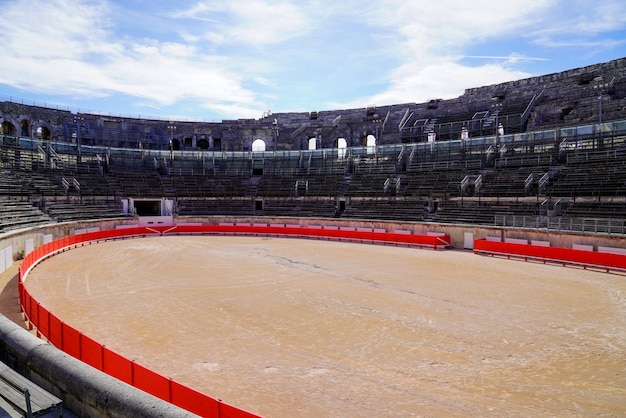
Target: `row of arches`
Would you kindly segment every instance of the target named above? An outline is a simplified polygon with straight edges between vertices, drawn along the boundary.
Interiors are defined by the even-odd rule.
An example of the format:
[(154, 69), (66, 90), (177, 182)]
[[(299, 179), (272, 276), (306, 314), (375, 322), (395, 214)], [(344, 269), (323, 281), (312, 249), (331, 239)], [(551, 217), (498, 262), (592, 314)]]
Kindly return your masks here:
[[(264, 140), (260, 138), (256, 138), (252, 143), (252, 152), (262, 152), (266, 151), (266, 144)], [(342, 137), (335, 139), (334, 147), (340, 150), (340, 156), (345, 155), (345, 151), (341, 151), (348, 148), (348, 144), (346, 139)], [(376, 137), (370, 134), (366, 136), (364, 145), (368, 148), (373, 148), (377, 145), (376, 142)], [(312, 137), (308, 139), (308, 150), (316, 150), (318, 143), (318, 137)]]
[[(171, 139), (168, 146), (169, 150), (178, 151), (182, 150), (183, 148), (194, 147), (194, 139), (190, 137), (185, 137), (182, 142), (177, 138)], [(206, 138), (198, 138), (195, 142), (195, 147), (201, 150), (209, 150), (211, 146), (210, 141)], [(214, 138), (213, 140), (214, 146), (221, 147), (221, 140)]]
[(51, 139), (51, 130), (44, 126), (38, 127), (35, 131), (31, 133), (31, 123), (27, 120), (22, 120), (19, 125), (19, 133), (17, 127), (12, 123), (8, 121), (3, 121), (0, 125), (0, 134), (3, 135), (14, 136), (29, 137), (34, 136), (38, 138), (43, 140), (47, 140)]
[[(40, 126), (35, 129), (29, 121), (25, 119), (18, 122), (18, 126), (10, 121), (3, 121), (0, 125), (0, 135), (31, 137), (35, 137), (42, 140), (49, 140), (53, 137), (50, 129), (44, 126)], [(196, 140), (188, 136), (183, 139), (172, 137), (169, 142), (168, 149), (176, 151), (191, 147), (196, 147), (202, 150), (207, 150), (212, 149), (217, 150), (221, 149), (221, 139), (216, 138), (212, 138), (213, 145), (207, 138), (199, 138)], [(267, 146), (265, 140), (258, 138), (252, 142), (251, 148), (253, 152), (263, 152), (267, 150)], [(378, 144), (375, 135), (369, 134), (362, 138), (362, 146), (372, 149)], [(348, 141), (344, 137), (339, 137), (334, 142), (333, 147), (340, 150), (339, 155), (346, 155), (342, 150), (348, 149)], [(305, 148), (309, 150), (314, 150), (318, 149), (320, 142), (320, 138), (313, 136), (306, 139)], [(78, 135), (75, 131), (72, 136), (73, 141), (78, 141)], [(143, 148), (144, 145), (141, 140), (138, 147)]]

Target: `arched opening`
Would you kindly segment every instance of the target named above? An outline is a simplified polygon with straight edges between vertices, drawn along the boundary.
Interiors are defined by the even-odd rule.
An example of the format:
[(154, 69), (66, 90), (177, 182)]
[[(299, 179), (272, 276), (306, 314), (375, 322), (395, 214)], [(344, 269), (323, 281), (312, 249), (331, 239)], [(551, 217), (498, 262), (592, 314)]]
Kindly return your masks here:
[(376, 142), (376, 138), (373, 134), (368, 134), (366, 138), (365, 145), (367, 148), (367, 154), (371, 154), (375, 152)]
[(308, 141), (308, 150), (316, 150), (317, 148), (317, 138), (315, 137), (311, 137)]
[(209, 142), (207, 139), (203, 138), (197, 140), (197, 147), (202, 150), (208, 150), (209, 148)]
[(5, 121), (6, 122), (2, 122), (2, 124), (0, 127), (0, 134), (14, 136), (16, 136), (16, 129), (14, 125), (12, 123)]
[(252, 144), (252, 151), (255, 152), (263, 152), (266, 150), (266, 146), (265, 141), (259, 138), (255, 140), (254, 140)]
[(338, 158), (342, 159), (346, 157), (347, 151), (347, 142), (345, 138), (338, 138), (336, 144), (338, 151)]
[(21, 126), (20, 136), (25, 137), (30, 137), (31, 135), (30, 129), (30, 125), (29, 121), (25, 120), (22, 120), (20, 124)]
[(50, 140), (51, 138), (51, 134), (50, 130), (46, 127), (38, 127), (35, 132), (36, 138), (40, 139), (41, 140)]
[(180, 142), (178, 139), (174, 138), (170, 141), (169, 146), (169, 150), (174, 151), (179, 151), (180, 149)]
[(187, 148), (191, 148), (193, 144), (193, 138), (191, 137), (185, 137), (183, 140), (184, 147)]

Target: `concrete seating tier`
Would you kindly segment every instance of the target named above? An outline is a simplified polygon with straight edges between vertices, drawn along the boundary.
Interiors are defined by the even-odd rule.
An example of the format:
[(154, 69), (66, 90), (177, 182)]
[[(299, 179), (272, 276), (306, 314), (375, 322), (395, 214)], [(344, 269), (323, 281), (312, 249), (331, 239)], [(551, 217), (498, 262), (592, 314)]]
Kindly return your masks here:
[(41, 209), (28, 200), (22, 201), (16, 200), (3, 196), (0, 200), (0, 232), (21, 228), (46, 224), (54, 222), (51, 218), (41, 211)]
[(262, 216), (280, 216), (303, 217), (314, 217), (331, 218), (336, 216), (336, 201), (332, 199), (316, 198), (292, 198), (290, 199), (269, 199), (263, 200), (262, 211)]
[(626, 200), (615, 202), (581, 201), (577, 201), (568, 203), (567, 207), (562, 215), (564, 217), (587, 218), (601, 218), (622, 219), (626, 219)]
[(68, 197), (59, 199), (46, 199), (45, 208), (47, 214), (58, 222), (76, 221), (82, 220), (121, 217), (125, 216), (119, 201), (115, 199), (96, 199)]
[(379, 219), (405, 221), (423, 221), (428, 207), (428, 200), (398, 199), (351, 199), (349, 203), (341, 215), (342, 218), (369, 219)]
[(255, 203), (254, 199), (246, 198), (179, 198), (178, 203), (178, 214), (181, 216), (210, 216), (217, 215), (240, 216), (252, 216), (256, 215)]
[(456, 199), (443, 202), (439, 205), (438, 210), (429, 217), (429, 221), (445, 223), (460, 223), (490, 225), (494, 224), (496, 215), (504, 215), (537, 216), (539, 211), (537, 202), (515, 202), (514, 200), (490, 201), (481, 201), (474, 199), (470, 200), (466, 199)]
[(626, 196), (626, 161), (620, 156), (611, 156), (599, 161), (577, 162), (576, 160), (570, 161), (559, 170), (558, 174), (550, 185), (550, 194), (554, 196), (575, 198), (578, 197), (620, 197)]

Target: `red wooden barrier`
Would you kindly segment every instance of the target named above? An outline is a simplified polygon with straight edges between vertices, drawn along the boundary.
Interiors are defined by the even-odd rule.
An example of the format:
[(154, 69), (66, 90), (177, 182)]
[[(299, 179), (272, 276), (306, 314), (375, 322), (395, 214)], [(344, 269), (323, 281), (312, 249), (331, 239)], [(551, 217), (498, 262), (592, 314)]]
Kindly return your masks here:
[(103, 365), (104, 353), (103, 355), (104, 348), (101, 344), (87, 336), (81, 333), (81, 337), (82, 355), (80, 360), (93, 367), (103, 372), (104, 363)]
[(450, 247), (450, 237), (334, 229), (247, 225), (222, 225), (218, 226), (171, 226), (137, 227), (93, 232), (62, 238), (39, 247), (25, 257), (19, 268), (18, 292), (21, 306), (27, 318), (38, 328), (38, 332), (47, 338), (50, 343), (88, 364), (122, 381), (198, 415), (223, 418), (250, 418), (256, 415), (222, 402), (163, 376), (120, 355), (61, 321), (58, 317), (48, 311), (30, 295), (24, 285), (24, 281), (28, 273), (37, 263), (59, 251), (65, 251), (77, 245), (111, 239), (171, 234), (223, 234), (268, 235), (282, 237), (325, 239), (359, 242), (428, 247), (436, 249)]
[(547, 262), (559, 263), (565, 265), (576, 265), (585, 268), (600, 268), (609, 271), (626, 271), (626, 255), (571, 249), (556, 247), (548, 247), (504, 242), (490, 241), (482, 239), (474, 241), (474, 252), (502, 256), (536, 260)]
[(39, 305), (40, 306), (39, 317), (39, 321), (37, 324), (38, 331), (43, 335), (46, 336), (50, 334), (50, 314), (43, 306)]
[(63, 336), (62, 350), (68, 354), (78, 359), (82, 359), (81, 352), (81, 345), (80, 332), (76, 329), (64, 323), (62, 324), (63, 330), (62, 334)]
[(445, 248), (450, 246), (450, 236), (423, 235), (351, 230), (341, 229), (332, 229), (301, 227), (250, 225), (221, 225), (191, 226), (181, 225), (173, 227), (159, 227), (162, 234), (189, 234), (193, 233), (220, 234), (263, 235), (303, 238), (333, 239), (345, 241), (372, 243), (384, 243), (398, 245), (438, 248)]
[[(170, 402), (198, 415), (214, 417), (220, 417), (219, 410), (219, 401), (216, 399), (208, 397), (197, 391), (172, 380), (171, 382), (171, 398)], [(253, 415), (245, 415), (249, 417)]]
[(132, 384), (132, 374), (131, 361), (127, 359), (123, 356), (105, 347), (104, 346), (103, 355), (103, 371), (108, 374), (128, 384)]
[(56, 347), (61, 349), (63, 345), (63, 329), (61, 320), (50, 312), (49, 317), (50, 331), (47, 337), (50, 343)]
[(133, 376), (133, 386), (134, 386), (159, 398), (171, 402), (171, 397), (170, 380), (159, 374), (137, 363), (133, 362), (132, 364)]

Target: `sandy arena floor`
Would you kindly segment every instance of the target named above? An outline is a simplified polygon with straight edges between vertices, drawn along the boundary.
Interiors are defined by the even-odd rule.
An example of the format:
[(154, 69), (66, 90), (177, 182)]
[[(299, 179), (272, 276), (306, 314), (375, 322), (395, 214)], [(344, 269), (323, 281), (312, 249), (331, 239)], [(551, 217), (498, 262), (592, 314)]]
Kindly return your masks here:
[(626, 276), (478, 256), (469, 252), (424, 250), (320, 241), (247, 237), (207, 237), (193, 236), (138, 239), (103, 243), (79, 248), (53, 257), (34, 269), (26, 284), (35, 297), (62, 319), (114, 350), (169, 377), (236, 406), (269, 417), (547, 416), (626, 416)]

